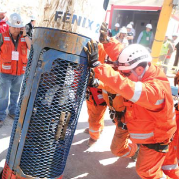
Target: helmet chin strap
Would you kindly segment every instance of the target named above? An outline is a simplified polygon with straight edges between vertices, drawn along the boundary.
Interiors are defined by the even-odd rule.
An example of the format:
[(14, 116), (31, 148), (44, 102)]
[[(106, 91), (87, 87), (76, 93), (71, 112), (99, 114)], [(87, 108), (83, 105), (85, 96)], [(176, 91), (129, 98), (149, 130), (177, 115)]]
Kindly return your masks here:
[(131, 72), (137, 77), (138, 81), (142, 81), (141, 80), (143, 77), (145, 73), (149, 68), (149, 67), (148, 63), (147, 65), (144, 69), (141, 75), (138, 76), (136, 72), (132, 69)]

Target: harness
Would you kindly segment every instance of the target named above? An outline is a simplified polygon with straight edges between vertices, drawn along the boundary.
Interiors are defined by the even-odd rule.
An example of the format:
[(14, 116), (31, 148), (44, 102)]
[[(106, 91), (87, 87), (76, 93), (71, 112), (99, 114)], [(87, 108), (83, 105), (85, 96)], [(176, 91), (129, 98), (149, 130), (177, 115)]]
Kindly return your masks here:
[(110, 105), (109, 110), (110, 118), (111, 118), (113, 123), (115, 123), (115, 118), (117, 118), (118, 123), (118, 127), (120, 127), (125, 130), (127, 130), (127, 127), (125, 123), (122, 123), (121, 119), (123, 118), (126, 111), (126, 108), (125, 110), (120, 112), (115, 110), (113, 106), (113, 100), (116, 96), (116, 94), (112, 94), (108, 92), (106, 93), (108, 93), (109, 105)]
[(169, 144), (158, 143), (156, 144), (143, 144), (141, 145), (148, 147), (146, 148), (152, 149), (158, 152), (165, 153), (167, 153), (169, 150)]
[[(169, 144), (172, 142), (174, 135), (173, 136), (170, 140), (170, 143), (164, 144), (164, 143), (150, 144), (143, 144), (141, 145), (148, 147), (146, 148), (152, 149), (158, 152), (165, 153), (167, 153), (169, 150)], [(176, 108), (177, 108), (176, 104), (175, 107)]]

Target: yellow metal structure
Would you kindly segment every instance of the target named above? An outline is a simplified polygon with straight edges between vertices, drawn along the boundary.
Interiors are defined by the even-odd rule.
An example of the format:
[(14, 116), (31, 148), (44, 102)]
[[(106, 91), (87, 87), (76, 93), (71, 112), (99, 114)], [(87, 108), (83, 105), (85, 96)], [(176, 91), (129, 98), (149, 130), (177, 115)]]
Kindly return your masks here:
[(153, 59), (152, 62), (154, 64), (156, 64), (159, 58), (159, 57), (161, 50), (161, 49), (165, 36), (168, 25), (168, 23), (170, 19), (173, 8), (173, 0), (164, 0), (164, 1), (161, 12), (159, 18), (156, 31), (155, 37), (152, 48), (152, 52), (151, 54)]

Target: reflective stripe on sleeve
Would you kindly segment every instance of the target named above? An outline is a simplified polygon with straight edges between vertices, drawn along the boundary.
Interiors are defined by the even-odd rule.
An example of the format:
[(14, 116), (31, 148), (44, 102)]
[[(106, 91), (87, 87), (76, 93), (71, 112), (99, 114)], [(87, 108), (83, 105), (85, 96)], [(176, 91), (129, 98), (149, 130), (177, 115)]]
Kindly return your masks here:
[(156, 100), (158, 101), (154, 104), (157, 105), (162, 105), (160, 104), (164, 103), (164, 99), (159, 99), (161, 100)]
[(154, 136), (154, 133), (152, 132), (150, 133), (146, 133), (142, 134), (138, 133), (130, 133), (130, 137), (134, 139), (147, 139)]
[(162, 166), (162, 170), (173, 170), (178, 168), (178, 164), (173, 164), (175, 165), (164, 165)]
[(142, 82), (135, 82), (135, 87), (134, 94), (132, 98), (129, 100), (132, 101), (134, 103), (138, 101), (141, 95), (142, 91)]

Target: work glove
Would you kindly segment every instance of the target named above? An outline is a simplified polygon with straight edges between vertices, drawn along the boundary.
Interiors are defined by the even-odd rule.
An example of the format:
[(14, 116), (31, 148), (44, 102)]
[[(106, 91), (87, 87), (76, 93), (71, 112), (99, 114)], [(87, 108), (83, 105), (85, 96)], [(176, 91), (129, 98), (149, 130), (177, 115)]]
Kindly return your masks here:
[(104, 22), (103, 22), (100, 29), (100, 33), (99, 42), (100, 42), (104, 44), (109, 42), (108, 32), (108, 28), (106, 23)]
[(100, 65), (100, 62), (98, 60), (98, 46), (96, 42), (91, 39), (87, 44), (87, 48), (86, 46), (84, 46), (84, 50), (86, 53), (88, 57), (88, 61), (89, 67), (94, 68)]
[(88, 87), (86, 90), (85, 99), (89, 101), (90, 95), (90, 91)]

